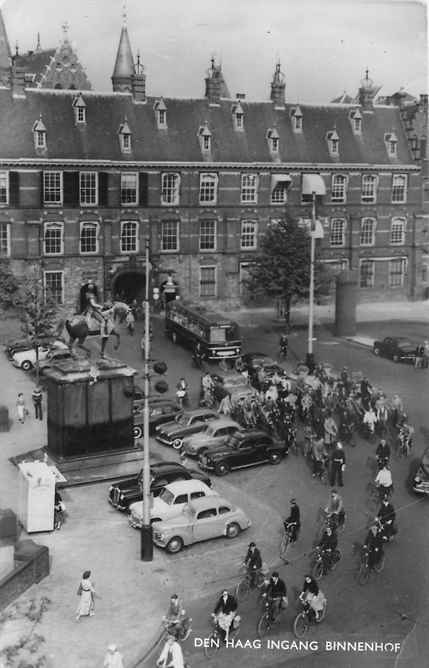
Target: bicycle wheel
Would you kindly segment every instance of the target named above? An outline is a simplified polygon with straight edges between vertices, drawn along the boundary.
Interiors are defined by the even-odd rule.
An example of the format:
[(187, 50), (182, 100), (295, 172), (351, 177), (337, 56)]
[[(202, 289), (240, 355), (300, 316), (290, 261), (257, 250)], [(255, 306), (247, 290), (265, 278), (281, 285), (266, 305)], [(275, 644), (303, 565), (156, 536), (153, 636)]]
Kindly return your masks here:
[(271, 623), (269, 618), (269, 614), (265, 611), (261, 616), (257, 624), (257, 631), (259, 638), (262, 638), (270, 631), (271, 627)]
[(286, 555), (290, 542), (290, 536), (288, 532), (285, 532), (281, 540), (280, 547), (280, 557), (284, 562), (285, 560)]
[(321, 579), (325, 573), (324, 571), (324, 567), (322, 561), (317, 560), (314, 564), (311, 571), (313, 577), (317, 580)]
[(303, 611), (296, 616), (296, 617), (293, 623), (293, 630), (295, 637), (299, 638), (303, 637), (308, 630), (309, 626), (307, 615)]
[(376, 573), (380, 573), (384, 570), (385, 562), (385, 556), (383, 555), (380, 561), (379, 561), (377, 565), (374, 565), (374, 569)]
[(357, 580), (360, 585), (364, 585), (368, 583), (369, 577), (369, 568), (367, 564), (365, 564), (361, 563), (359, 569), (357, 577)]
[(204, 646), (204, 653), (207, 658), (210, 658), (214, 656), (216, 652), (220, 649), (221, 641), (218, 632), (212, 632), (209, 637), (208, 642)]
[(241, 600), (248, 596), (248, 595), (250, 591), (250, 584), (249, 579), (246, 577), (238, 583), (235, 589), (235, 594), (237, 599)]

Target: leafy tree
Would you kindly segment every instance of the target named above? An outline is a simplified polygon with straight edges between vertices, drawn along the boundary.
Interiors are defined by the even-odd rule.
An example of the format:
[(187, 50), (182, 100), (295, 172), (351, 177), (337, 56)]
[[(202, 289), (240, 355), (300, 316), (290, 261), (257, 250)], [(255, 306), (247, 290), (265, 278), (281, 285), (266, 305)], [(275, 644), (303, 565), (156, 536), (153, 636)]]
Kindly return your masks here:
[[(246, 287), (256, 296), (264, 296), (280, 300), (284, 306), (285, 320), (289, 325), (291, 305), (296, 301), (308, 296), (310, 279), (310, 239), (307, 231), (299, 225), (297, 221), (289, 216), (284, 219), (270, 226), (262, 238), (261, 251), (256, 257), (254, 262), (249, 268), (249, 276), (245, 281)], [(315, 295), (319, 296), (328, 293), (332, 276), (329, 270), (316, 259), (315, 266)]]
[(16, 299), (19, 286), (19, 282), (12, 272), (8, 261), (0, 261), (0, 308), (6, 310), (11, 309), (16, 306)]
[(37, 384), (39, 381), (39, 347), (43, 338), (54, 334), (58, 313), (58, 307), (52, 295), (46, 293), (42, 277), (37, 274), (22, 278), (19, 283), (19, 287), (15, 301), (22, 331), (25, 336), (32, 344), (36, 353), (36, 374)]

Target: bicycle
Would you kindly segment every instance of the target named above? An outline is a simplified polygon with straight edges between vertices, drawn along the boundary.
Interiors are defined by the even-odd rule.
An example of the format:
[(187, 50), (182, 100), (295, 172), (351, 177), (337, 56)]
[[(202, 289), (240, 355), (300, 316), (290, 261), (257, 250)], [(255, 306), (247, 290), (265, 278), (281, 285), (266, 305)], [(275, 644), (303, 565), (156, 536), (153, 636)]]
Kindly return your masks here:
[(242, 600), (248, 596), (252, 589), (256, 590), (261, 588), (264, 582), (264, 575), (262, 569), (255, 570), (252, 584), (252, 576), (245, 564), (241, 564), (240, 570), (244, 575), (243, 579), (236, 585), (235, 592), (235, 596), (238, 600)]
[(360, 585), (365, 585), (369, 581), (371, 570), (379, 574), (383, 571), (385, 563), (385, 559), (383, 551), (381, 557), (375, 565), (374, 563), (371, 569), (369, 562), (369, 548), (361, 545), (361, 551), (358, 571), (356, 576), (357, 580)]
[[(225, 645), (225, 631), (220, 628), (217, 617), (213, 612), (211, 615), (212, 630), (207, 641), (204, 646), (204, 653), (207, 658), (213, 657), (220, 648)], [(240, 624), (240, 618), (237, 614), (232, 621), (232, 627), (229, 631), (229, 640), (235, 637), (238, 632)]]
[(294, 523), (288, 523), (284, 522), (284, 531), (281, 539), (279, 553), (280, 558), (286, 563), (286, 555), (290, 544), (297, 540), (299, 530)]
[(279, 599), (273, 599), (266, 597), (263, 611), (257, 623), (257, 631), (258, 635), (261, 639), (270, 631), (272, 627), (280, 617), (283, 609), (281, 606), (281, 601), (279, 606), (274, 604)]
[(312, 553), (312, 557), (311, 574), (316, 580), (320, 579), (331, 571), (334, 571), (338, 564), (341, 558), (341, 553), (338, 548), (332, 551), (332, 556), (328, 559), (328, 556), (320, 546), (316, 546)]
[(300, 595), (299, 599), (303, 607), (303, 609), (297, 615), (293, 623), (293, 630), (295, 637), (300, 638), (304, 636), (308, 631), (311, 625), (320, 623), (325, 619), (327, 611), (327, 601), (325, 597), (323, 607), (318, 617), (308, 602), (304, 602)]
[(320, 507), (318, 512), (317, 523), (318, 526), (317, 531), (317, 542), (320, 541), (326, 529), (330, 528), (337, 533), (344, 531), (346, 518), (346, 514), (344, 510), (337, 513), (328, 514), (326, 509)]

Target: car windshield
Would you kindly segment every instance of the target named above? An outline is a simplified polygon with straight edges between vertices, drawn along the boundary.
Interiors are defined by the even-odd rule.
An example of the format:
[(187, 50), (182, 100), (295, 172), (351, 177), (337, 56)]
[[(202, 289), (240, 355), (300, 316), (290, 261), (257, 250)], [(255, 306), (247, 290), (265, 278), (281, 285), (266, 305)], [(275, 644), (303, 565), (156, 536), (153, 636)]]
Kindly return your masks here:
[(177, 423), (184, 426), (188, 424), (190, 418), (189, 414), (183, 413), (179, 414), (178, 414), (175, 419), (176, 423)]
[(407, 350), (411, 348), (416, 348), (416, 345), (414, 344), (410, 341), (404, 340), (402, 340), (398, 342), (398, 348), (403, 349), (407, 349)]
[(164, 488), (159, 495), (159, 498), (165, 503), (169, 505), (172, 505), (174, 501), (175, 497), (173, 493), (168, 489)]

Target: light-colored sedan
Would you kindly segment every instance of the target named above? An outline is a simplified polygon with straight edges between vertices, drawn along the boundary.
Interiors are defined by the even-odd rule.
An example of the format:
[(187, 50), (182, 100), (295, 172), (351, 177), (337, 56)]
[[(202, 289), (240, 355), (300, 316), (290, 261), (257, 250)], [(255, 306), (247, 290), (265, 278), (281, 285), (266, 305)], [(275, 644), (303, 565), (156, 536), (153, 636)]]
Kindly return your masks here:
[(171, 553), (177, 553), (185, 546), (195, 543), (223, 536), (234, 538), (238, 536), (240, 532), (251, 526), (251, 521), (241, 509), (220, 496), (214, 496), (197, 499), (185, 506), (180, 516), (155, 524), (153, 540), (158, 547), (164, 548)]
[[(33, 348), (23, 350), (19, 350), (12, 355), (12, 361), (13, 365), (26, 371), (31, 370), (36, 364), (36, 350)], [(53, 351), (66, 351), (70, 348), (63, 342), (58, 340), (51, 346), (39, 346), (38, 352), (39, 362), (43, 362), (49, 358)]]
[[(194, 479), (177, 481), (166, 485), (159, 495), (153, 499), (150, 515), (152, 523), (171, 518), (180, 514), (186, 504), (199, 498), (217, 495), (217, 493), (200, 480)], [(143, 502), (139, 501), (130, 505), (129, 523), (132, 528), (141, 528), (143, 521)]]
[(191, 435), (183, 440), (183, 448), (186, 454), (195, 457), (199, 456), (204, 450), (214, 446), (222, 445), (232, 435), (243, 428), (236, 422), (229, 418), (218, 418), (207, 423), (205, 429), (199, 433)]

